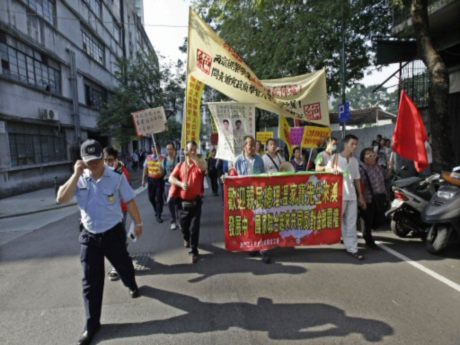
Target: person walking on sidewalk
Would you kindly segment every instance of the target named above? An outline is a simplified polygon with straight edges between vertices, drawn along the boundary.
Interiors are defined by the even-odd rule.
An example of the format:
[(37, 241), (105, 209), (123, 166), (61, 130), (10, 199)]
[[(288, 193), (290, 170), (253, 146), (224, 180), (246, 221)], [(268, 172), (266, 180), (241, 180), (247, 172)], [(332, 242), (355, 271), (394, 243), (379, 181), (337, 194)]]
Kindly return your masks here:
[(165, 174), (164, 178), (165, 184), (165, 197), (170, 213), (171, 217), (170, 230), (177, 230), (178, 216), (179, 214), (178, 205), (179, 207), (177, 198), (169, 196), (170, 192), (171, 185), (169, 181), (169, 178), (172, 172), (177, 165), (178, 164), (176, 150), (174, 143), (171, 142), (166, 145), (167, 155), (163, 162), (163, 167)]
[(83, 270), (83, 295), (86, 317), (86, 327), (77, 343), (81, 345), (89, 344), (101, 326), (100, 321), (104, 281), (104, 256), (108, 259), (120, 275), (122, 281), (128, 289), (131, 297), (135, 298), (139, 296), (139, 292), (135, 277), (134, 267), (126, 249), (126, 234), (122, 222), (122, 215), (120, 201), (126, 202), (129, 214), (136, 224), (134, 232), (138, 238), (142, 233), (142, 221), (135, 200), (135, 193), (128, 183), (125, 177), (104, 166), (102, 146), (96, 140), (86, 140), (81, 146), (81, 159), (74, 164), (74, 174), (59, 188), (56, 200), (58, 204), (69, 202), (75, 195), (80, 209), (82, 230), (79, 237), (80, 247), (80, 258)]
[(199, 259), (198, 245), (199, 241), (200, 223), (202, 203), (202, 199), (204, 192), (204, 180), (207, 168), (206, 161), (197, 155), (197, 144), (193, 140), (186, 143), (185, 158), (185, 162), (181, 163), (174, 169), (169, 178), (170, 183), (180, 188), (179, 194), (181, 202), (180, 217), (180, 223), (182, 230), (184, 241), (184, 246), (191, 249), (190, 254), (192, 254), (192, 263), (196, 263)]
[(160, 148), (152, 144), (152, 154), (147, 156), (144, 163), (144, 167), (142, 179), (142, 186), (145, 186), (146, 182), (148, 185), (148, 194), (149, 200), (153, 207), (155, 214), (156, 219), (158, 223), (163, 223), (162, 215), (164, 200), (164, 178), (165, 172), (163, 166), (163, 162), (164, 158), (160, 154)]
[(360, 179), (359, 162), (353, 155), (357, 148), (358, 144), (358, 138), (351, 134), (344, 136), (343, 143), (343, 151), (334, 155), (328, 163), (326, 167), (326, 172), (343, 173), (343, 192), (342, 215), (342, 239), (347, 252), (356, 259), (360, 260), (365, 259), (363, 255), (359, 254), (358, 250), (357, 231), (356, 227), (358, 210), (358, 204), (364, 211), (366, 208), (366, 202), (361, 189)]
[[(104, 161), (107, 167), (111, 168), (117, 173), (126, 177), (129, 184), (130, 182), (130, 178), (128, 170), (122, 162), (118, 160), (118, 151), (110, 146), (104, 148), (103, 151)], [(123, 216), (122, 223), (126, 229), (126, 225), (128, 209), (127, 204), (121, 200), (121, 208)], [(115, 268), (112, 266), (111, 270), (109, 271), (108, 276), (111, 281), (115, 281), (119, 279), (119, 276)]]

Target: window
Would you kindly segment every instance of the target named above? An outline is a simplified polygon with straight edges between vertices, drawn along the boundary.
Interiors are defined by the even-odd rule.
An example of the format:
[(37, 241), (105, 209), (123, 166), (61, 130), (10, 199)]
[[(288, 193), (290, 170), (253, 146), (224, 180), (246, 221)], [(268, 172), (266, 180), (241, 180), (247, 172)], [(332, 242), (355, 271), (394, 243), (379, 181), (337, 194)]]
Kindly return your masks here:
[(102, 1), (100, 0), (83, 0), (83, 1), (90, 10), (95, 14), (100, 17), (102, 16)]
[(61, 74), (59, 68), (59, 64), (48, 59), (39, 52), (23, 45), (18, 42), (13, 42), (17, 47), (21, 47), (21, 50), (6, 43), (0, 42), (0, 55), (2, 67), (2, 74), (45, 90), (59, 94), (61, 93)]
[(64, 134), (51, 127), (38, 126), (15, 123), (8, 123), (8, 134), (10, 146), (11, 162), (11, 166), (17, 166), (28, 165), (51, 162), (64, 161), (67, 159), (66, 150), (66, 142)]
[(97, 109), (100, 109), (105, 102), (107, 101), (107, 93), (104, 88), (101, 87), (95, 84), (85, 80), (85, 104), (91, 107), (93, 107)]
[(27, 11), (27, 26), (29, 37), (30, 35), (33, 39), (33, 40), (41, 44), (45, 43), (44, 37), (45, 37), (45, 27), (44, 21), (39, 18), (35, 14), (30, 11)]
[(28, 4), (38, 15), (44, 19), (50, 24), (54, 26), (55, 24), (56, 10), (55, 5), (55, 1), (53, 0), (28, 0)]
[(121, 39), (121, 30), (119, 26), (114, 21), (113, 26), (113, 34), (114, 38), (117, 43), (120, 43)]
[(96, 61), (102, 65), (104, 65), (104, 47), (99, 41), (86, 31), (82, 30), (82, 32), (83, 50), (89, 55)]

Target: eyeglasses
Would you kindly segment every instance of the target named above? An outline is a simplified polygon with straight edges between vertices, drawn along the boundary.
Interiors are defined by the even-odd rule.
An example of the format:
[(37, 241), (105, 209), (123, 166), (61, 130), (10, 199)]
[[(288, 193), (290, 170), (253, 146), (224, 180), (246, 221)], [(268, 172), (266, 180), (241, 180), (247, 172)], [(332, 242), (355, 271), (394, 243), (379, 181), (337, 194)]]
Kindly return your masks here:
[(113, 158), (104, 158), (104, 161), (107, 162), (113, 162), (116, 160)]

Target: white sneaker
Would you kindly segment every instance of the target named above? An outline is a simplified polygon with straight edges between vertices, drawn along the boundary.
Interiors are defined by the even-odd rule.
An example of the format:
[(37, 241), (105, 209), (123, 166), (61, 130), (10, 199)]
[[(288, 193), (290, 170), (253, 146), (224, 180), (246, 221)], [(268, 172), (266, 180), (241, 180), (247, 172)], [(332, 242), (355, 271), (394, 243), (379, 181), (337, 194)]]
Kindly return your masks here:
[(176, 223), (171, 223), (170, 228), (170, 230), (176, 230), (177, 228), (177, 227)]

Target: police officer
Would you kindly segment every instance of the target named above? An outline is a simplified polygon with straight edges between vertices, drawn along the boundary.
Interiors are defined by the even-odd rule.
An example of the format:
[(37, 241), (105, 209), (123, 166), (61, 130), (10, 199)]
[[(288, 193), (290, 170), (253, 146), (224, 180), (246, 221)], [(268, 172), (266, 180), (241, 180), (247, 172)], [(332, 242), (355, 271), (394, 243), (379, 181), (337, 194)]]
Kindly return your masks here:
[(104, 256), (108, 259), (119, 274), (124, 285), (128, 287), (130, 296), (134, 299), (140, 295), (135, 279), (134, 267), (128, 254), (125, 242), (125, 231), (122, 223), (121, 200), (127, 203), (129, 214), (136, 224), (134, 234), (139, 237), (142, 233), (142, 221), (136, 203), (134, 199), (136, 195), (123, 175), (118, 174), (104, 165), (102, 147), (96, 140), (86, 140), (81, 147), (81, 159), (74, 164), (74, 173), (58, 191), (57, 202), (62, 203), (69, 202), (75, 194), (80, 209), (82, 230), (79, 238), (80, 246), (80, 256), (83, 269), (83, 295), (86, 317), (86, 327), (78, 342), (79, 345), (89, 344), (100, 327), (100, 319), (102, 304), (104, 277)]

